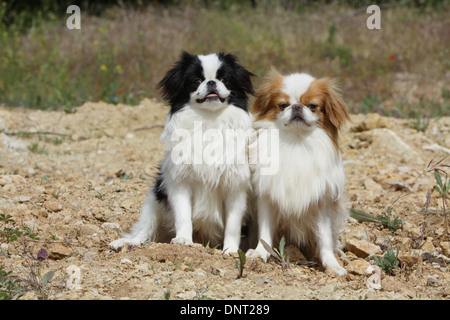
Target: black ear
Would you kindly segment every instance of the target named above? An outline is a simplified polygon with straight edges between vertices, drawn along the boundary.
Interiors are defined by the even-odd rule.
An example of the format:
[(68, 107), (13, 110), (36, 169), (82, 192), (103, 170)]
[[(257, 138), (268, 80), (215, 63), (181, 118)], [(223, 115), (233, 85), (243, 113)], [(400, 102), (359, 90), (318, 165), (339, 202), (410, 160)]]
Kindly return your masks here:
[(189, 53), (183, 50), (179, 59), (174, 65), (166, 74), (162, 80), (157, 84), (156, 88), (161, 92), (162, 98), (168, 101), (172, 106), (184, 89), (185, 84), (184, 81), (184, 74), (189, 66), (196, 60), (196, 56)]
[(224, 68), (228, 69), (229, 79), (227, 86), (231, 92), (228, 102), (248, 112), (248, 95), (254, 95), (254, 89), (252, 84), (251, 77), (256, 76), (238, 63), (238, 59), (233, 54), (227, 54), (219, 53), (218, 56), (223, 62)]
[[(256, 76), (238, 63), (238, 59), (235, 55), (231, 54), (226, 54), (222, 53), (219, 53), (219, 57), (234, 68), (234, 74), (236, 83), (239, 83), (241, 88), (237, 91), (242, 91), (246, 94), (254, 95), (254, 90), (252, 82), (251, 77)], [(238, 89), (237, 87), (233, 89)]]

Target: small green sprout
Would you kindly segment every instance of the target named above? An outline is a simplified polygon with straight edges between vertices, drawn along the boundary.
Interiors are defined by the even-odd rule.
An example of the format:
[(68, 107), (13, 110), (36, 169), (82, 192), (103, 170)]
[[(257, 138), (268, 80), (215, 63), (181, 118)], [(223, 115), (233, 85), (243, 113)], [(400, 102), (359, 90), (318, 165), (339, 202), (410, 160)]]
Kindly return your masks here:
[(285, 241), (285, 237), (283, 236), (280, 241), (279, 245), (279, 249), (276, 248), (272, 249), (264, 240), (260, 239), (261, 242), (266, 250), (267, 251), (276, 259), (281, 262), (282, 266), (282, 270), (290, 269), (290, 266), (289, 257), (286, 257), (284, 253)]
[(245, 253), (240, 249), (238, 249), (238, 253), (239, 259), (236, 263), (237, 267), (239, 272), (238, 279), (246, 276), (243, 275), (244, 266), (245, 268), (246, 258)]
[(391, 273), (393, 269), (399, 265), (398, 254), (399, 250), (397, 247), (396, 254), (393, 251), (389, 250), (386, 253), (383, 257), (379, 257), (375, 256), (373, 258), (377, 265), (386, 273)]

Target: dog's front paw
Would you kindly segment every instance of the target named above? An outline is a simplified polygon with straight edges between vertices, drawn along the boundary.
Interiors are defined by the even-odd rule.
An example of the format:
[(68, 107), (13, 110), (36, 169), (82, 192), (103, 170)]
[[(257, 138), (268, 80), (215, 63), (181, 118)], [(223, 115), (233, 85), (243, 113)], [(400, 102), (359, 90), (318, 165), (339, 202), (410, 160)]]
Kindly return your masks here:
[(267, 261), (270, 256), (270, 254), (264, 249), (260, 250), (262, 249), (255, 248), (257, 249), (250, 249), (246, 252), (246, 256), (249, 258), (261, 258), (264, 262), (268, 262)]
[(126, 245), (140, 245), (141, 243), (140, 241), (132, 238), (121, 238), (111, 242), (108, 246), (111, 250), (117, 251)]
[(193, 246), (195, 244), (192, 241), (192, 240), (181, 237), (177, 238), (173, 238), (170, 243), (173, 244), (180, 244), (189, 246)]
[(237, 253), (239, 248), (235, 247), (228, 247), (230, 248), (226, 248), (223, 250), (223, 254), (230, 255), (236, 254)]
[(328, 267), (326, 268), (326, 272), (329, 273), (329, 272), (337, 274), (339, 276), (345, 277), (347, 274), (347, 273), (346, 269), (340, 266), (335, 266), (333, 267)]
[(329, 272), (337, 274), (339, 276), (345, 276), (348, 274), (347, 273), (346, 269), (341, 266), (336, 259), (336, 258), (333, 257), (322, 261), (322, 265), (326, 268), (326, 272)]

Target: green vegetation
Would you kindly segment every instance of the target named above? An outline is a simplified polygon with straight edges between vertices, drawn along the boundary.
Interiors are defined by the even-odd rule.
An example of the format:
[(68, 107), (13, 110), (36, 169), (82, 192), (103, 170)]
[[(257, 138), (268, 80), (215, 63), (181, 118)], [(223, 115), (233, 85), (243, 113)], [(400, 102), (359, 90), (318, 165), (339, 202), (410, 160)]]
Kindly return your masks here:
[(239, 259), (240, 260), (236, 261), (236, 265), (239, 271), (238, 278), (246, 277), (243, 274), (243, 273), (245, 266), (246, 260), (246, 256), (244, 252), (240, 249), (238, 249), (238, 255)]
[(361, 222), (373, 222), (381, 224), (384, 228), (388, 228), (394, 234), (396, 230), (400, 228), (403, 223), (403, 221), (397, 217), (392, 219), (392, 208), (388, 206), (386, 213), (384, 213), (375, 217), (368, 213), (362, 210), (352, 209), (350, 211), (350, 215), (355, 219)]
[(290, 266), (289, 257), (286, 256), (284, 252), (284, 248), (286, 243), (285, 238), (283, 235), (279, 243), (279, 248), (272, 248), (262, 239), (260, 239), (260, 240), (264, 247), (267, 252), (273, 257), (281, 263), (282, 269), (284, 272), (286, 269), (290, 269)]
[(379, 257), (375, 256), (373, 258), (377, 265), (386, 273), (392, 273), (392, 270), (398, 266), (399, 265), (398, 254), (399, 251), (397, 247), (396, 255), (393, 251), (389, 250), (386, 253), (383, 257)]
[(25, 290), (19, 283), (23, 282), (12, 275), (12, 271), (7, 272), (0, 267), (0, 300), (15, 300), (19, 298), (23, 294)]
[(397, 217), (396, 217), (392, 219), (392, 208), (388, 206), (386, 213), (383, 212), (383, 214), (377, 217), (382, 225), (384, 226), (382, 227), (388, 228), (394, 234), (396, 230), (400, 228), (403, 223), (403, 221)]
[[(37, 255), (33, 256), (29, 251), (29, 247), (27, 245), (27, 241), (31, 240), (38, 241), (40, 239), (31, 228), (24, 225), (20, 228), (17, 227), (15, 221), (11, 215), (0, 213), (0, 243), (12, 243), (16, 241), (23, 241), (24, 251), (23, 253), (27, 267), (26, 278), (19, 278), (13, 275), (11, 271), (6, 271), (3, 266), (0, 266), (0, 300), (14, 300), (19, 298), (26, 292), (31, 290), (35, 292), (40, 299), (46, 299), (48, 291), (48, 284), (53, 278), (55, 273), (51, 270), (42, 275), (42, 269), (44, 261), (48, 258), (48, 254), (46, 250), (42, 248), (38, 251)], [(57, 237), (50, 233), (53, 240)]]
[[(382, 30), (368, 30), (366, 26), (367, 15), (364, 10), (370, 1), (347, 0), (337, 4), (331, 1), (273, 1), (267, 0), (229, 1), (193, 1), (161, 0), (142, 5), (140, 1), (123, 2), (106, 1), (101, 4), (87, 1), (81, 5), (81, 30), (66, 29), (67, 9), (59, 2), (43, 0), (39, 2), (5, 1), (0, 3), (0, 103), (7, 106), (46, 109), (57, 109), (72, 112), (86, 101), (104, 101), (111, 103), (136, 104), (145, 97), (158, 97), (154, 87), (177, 58), (183, 48), (195, 54), (223, 51), (235, 53), (242, 63), (259, 77), (254, 79), (256, 86), (272, 65), (282, 72), (306, 71), (318, 76), (338, 77), (346, 99), (352, 112), (378, 112), (382, 114), (417, 118), (420, 111), (420, 116), (430, 117), (446, 115), (450, 107), (449, 93), (442, 83), (450, 68), (448, 43), (442, 39), (448, 25), (448, 1), (412, 1), (408, 6), (399, 1), (386, 1), (390, 6), (382, 9)], [(36, 152), (43, 152), (36, 146)]]
[[(439, 195), (442, 200), (442, 209), (445, 220), (445, 226), (447, 234), (448, 234), (448, 213), (446, 212), (446, 208), (448, 205), (448, 201), (450, 198), (450, 179), (448, 179), (448, 177), (447, 172), (442, 169), (436, 169), (434, 172), (434, 176), (437, 184), (433, 187), (432, 191), (436, 191)], [(442, 180), (441, 173), (444, 175), (444, 180)], [(450, 167), (449, 165), (443, 165), (443, 167)]]

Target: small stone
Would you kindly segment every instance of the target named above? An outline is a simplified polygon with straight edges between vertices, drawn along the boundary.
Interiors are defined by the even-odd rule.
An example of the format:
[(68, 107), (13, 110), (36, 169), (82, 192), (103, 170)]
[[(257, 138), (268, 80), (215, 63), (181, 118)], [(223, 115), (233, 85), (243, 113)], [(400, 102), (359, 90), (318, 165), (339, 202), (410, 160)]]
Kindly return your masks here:
[(428, 252), (434, 252), (436, 250), (431, 240), (427, 239), (427, 240), (423, 245), (421, 248), (423, 251)]
[(450, 241), (444, 241), (440, 242), (440, 244), (443, 250), (444, 255), (449, 256), (450, 256)]
[(423, 260), (420, 258), (422, 257), (410, 255), (404, 254), (403, 255), (399, 255), (398, 258), (399, 261), (401, 266), (407, 267), (410, 268)]
[(16, 202), (21, 203), (29, 202), (30, 201), (32, 197), (31, 196), (27, 196), (21, 195), (17, 197), (13, 200)]
[(426, 275), (425, 277), (427, 280), (427, 285), (431, 286), (435, 286), (439, 285), (439, 281), (437, 276), (435, 275), (431, 276), (433, 275)]
[(48, 258), (54, 260), (58, 260), (63, 259), (68, 256), (72, 253), (71, 249), (62, 245), (63, 244), (56, 243), (55, 244), (51, 244), (49, 248), (47, 250), (48, 254)]
[(376, 300), (378, 298), (376, 294), (376, 291), (372, 290), (374, 289), (369, 289), (365, 295), (364, 298), (366, 300)]
[(382, 281), (381, 283), (382, 275), (382, 271), (380, 267), (372, 265), (370, 265), (367, 270), (367, 272), (372, 275), (367, 279), (366, 284), (366, 285), (368, 289), (381, 290), (382, 288)]
[(345, 231), (345, 235), (347, 239), (353, 238), (359, 240), (369, 240), (370, 238), (369, 236), (367, 227), (364, 225), (357, 225)]
[(400, 250), (405, 252), (409, 251), (412, 247), (413, 240), (412, 239), (408, 237), (409, 238), (402, 238), (401, 242), (401, 246)]
[(346, 267), (346, 270), (350, 273), (358, 275), (363, 275), (367, 274), (367, 270), (370, 265), (368, 261), (357, 259), (359, 260), (356, 260), (350, 261)]
[(27, 291), (26, 293), (21, 296), (20, 297), (21, 300), (39, 300), (39, 298), (34, 291)]
[(196, 291), (192, 290), (177, 294), (176, 297), (182, 299), (188, 300), (192, 299), (196, 297)]
[(368, 193), (366, 196), (367, 200), (373, 201), (374, 200), (382, 195), (383, 191), (383, 187), (370, 178), (366, 178), (364, 182), (364, 186)]
[(421, 227), (416, 227), (418, 226), (413, 225), (407, 221), (403, 221), (402, 228), (403, 226), (403, 231), (407, 233), (410, 237), (414, 238), (418, 238), (422, 236), (422, 231)]
[(347, 250), (353, 253), (358, 257), (361, 258), (366, 258), (370, 256), (372, 256), (378, 253), (381, 253), (381, 249), (377, 246), (370, 242), (365, 240), (359, 240), (351, 239), (347, 241)]
[(0, 246), (0, 252), (4, 253), (8, 253), (9, 245), (6, 243), (2, 243)]
[(3, 186), (7, 184), (20, 185), (25, 184), (26, 182), (25, 178), (19, 175), (0, 175), (0, 186)]
[(213, 267), (211, 269), (211, 273), (214, 275), (220, 275), (220, 270)]
[(121, 233), (122, 233), (122, 230), (119, 224), (117, 223), (103, 223), (101, 226), (102, 229), (106, 232), (113, 232), (117, 230), (118, 231)]
[(123, 258), (120, 263), (123, 264), (131, 264), (132, 266), (132, 261), (126, 258)]
[(78, 229), (80, 233), (81, 234), (87, 236), (91, 236), (95, 235), (98, 231), (99, 230), (97, 226), (90, 224), (83, 224), (79, 226)]
[(49, 211), (54, 212), (58, 212), (62, 210), (63, 208), (61, 204), (55, 201), (47, 201), (46, 203), (45, 201), (44, 208), (45, 208)]

